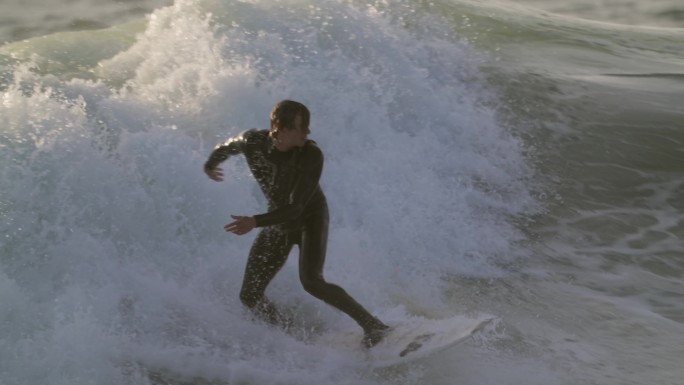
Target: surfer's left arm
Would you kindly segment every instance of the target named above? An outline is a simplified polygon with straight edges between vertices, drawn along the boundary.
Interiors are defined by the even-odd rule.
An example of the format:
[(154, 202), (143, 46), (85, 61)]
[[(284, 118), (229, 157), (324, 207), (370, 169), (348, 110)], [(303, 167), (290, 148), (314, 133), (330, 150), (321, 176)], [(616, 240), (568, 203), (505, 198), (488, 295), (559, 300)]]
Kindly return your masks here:
[(225, 232), (231, 232), (237, 235), (244, 235), (256, 227), (265, 227), (280, 224), (297, 218), (301, 216), (307, 204), (318, 188), (323, 166), (323, 155), (320, 149), (316, 145), (311, 145), (305, 150), (301, 160), (302, 170), (291, 191), (288, 204), (282, 206), (275, 210), (262, 214), (251, 216), (237, 216), (231, 215), (234, 221), (224, 226)]
[(319, 147), (311, 142), (304, 147), (300, 164), (302, 168), (300, 174), (295, 183), (290, 193), (289, 202), (276, 210), (254, 216), (256, 227), (265, 227), (284, 223), (297, 218), (301, 216), (307, 204), (318, 188), (323, 166), (324, 160), (323, 154)]
[(227, 232), (231, 232), (237, 235), (242, 235), (247, 233), (256, 227), (256, 219), (252, 216), (241, 216), (231, 215), (234, 221), (224, 226), (224, 230)]

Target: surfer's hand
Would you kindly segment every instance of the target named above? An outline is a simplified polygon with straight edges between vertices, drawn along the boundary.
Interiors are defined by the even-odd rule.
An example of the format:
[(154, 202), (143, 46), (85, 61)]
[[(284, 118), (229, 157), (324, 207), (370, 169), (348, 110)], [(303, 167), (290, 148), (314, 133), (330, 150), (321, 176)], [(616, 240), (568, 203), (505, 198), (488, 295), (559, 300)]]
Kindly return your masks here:
[(208, 177), (213, 180), (218, 182), (223, 181), (223, 175), (224, 177), (223, 171), (221, 168), (217, 168), (211, 169), (205, 167), (204, 170)]
[(231, 232), (237, 235), (243, 235), (247, 233), (256, 227), (256, 221), (254, 217), (248, 216), (239, 216), (231, 215), (234, 221), (224, 226), (224, 230), (227, 232)]

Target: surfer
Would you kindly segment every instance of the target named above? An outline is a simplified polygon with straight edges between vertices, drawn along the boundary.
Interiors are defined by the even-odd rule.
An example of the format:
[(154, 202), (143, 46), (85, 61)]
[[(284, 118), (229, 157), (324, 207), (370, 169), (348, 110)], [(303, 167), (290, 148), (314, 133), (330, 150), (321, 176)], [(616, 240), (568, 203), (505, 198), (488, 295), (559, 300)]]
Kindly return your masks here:
[(225, 231), (240, 235), (246, 234), (255, 228), (262, 228), (252, 246), (248, 258), (240, 294), (242, 303), (266, 321), (286, 328), (288, 321), (265, 295), (265, 289), (285, 263), (293, 246), (297, 243), (299, 250), (299, 276), (304, 289), (310, 294), (347, 314), (364, 329), (363, 345), (370, 348), (382, 339), (389, 327), (372, 315), (339, 286), (326, 282), (323, 276), (323, 267), (326, 255), (329, 217), (326, 198), (319, 184), (324, 160), (322, 152), (315, 142), (307, 138), (309, 132), (310, 112), (304, 104), (289, 100), (283, 100), (275, 105), (270, 116), (270, 130), (248, 130), (216, 146), (203, 167), (205, 172), (213, 181), (222, 181), (224, 177), (223, 170), (217, 166), (231, 156), (243, 154), (252, 173), (268, 201), (268, 212), (254, 216), (231, 215), (233, 221), (224, 226)]

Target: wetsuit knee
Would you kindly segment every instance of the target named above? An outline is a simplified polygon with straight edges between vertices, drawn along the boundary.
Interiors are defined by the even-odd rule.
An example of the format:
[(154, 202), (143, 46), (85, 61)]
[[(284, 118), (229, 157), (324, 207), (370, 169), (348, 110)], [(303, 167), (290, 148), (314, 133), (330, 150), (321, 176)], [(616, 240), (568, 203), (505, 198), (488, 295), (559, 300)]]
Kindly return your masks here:
[(325, 289), (328, 284), (321, 278), (301, 278), (301, 282), (303, 287), (306, 292), (320, 299), (325, 296)]

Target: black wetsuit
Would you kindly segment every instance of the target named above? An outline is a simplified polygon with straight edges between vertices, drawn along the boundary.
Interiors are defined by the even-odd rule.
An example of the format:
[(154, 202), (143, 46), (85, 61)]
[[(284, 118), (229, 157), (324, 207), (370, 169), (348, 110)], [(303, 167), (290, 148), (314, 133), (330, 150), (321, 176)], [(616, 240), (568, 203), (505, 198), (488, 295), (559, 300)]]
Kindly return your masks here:
[(273, 144), (268, 135), (268, 130), (251, 129), (215, 147), (204, 167), (210, 171), (232, 155), (244, 154), (251, 171), (268, 200), (269, 208), (267, 213), (254, 216), (257, 227), (263, 227), (250, 251), (240, 296), (242, 302), (250, 308), (258, 311), (268, 320), (275, 323), (282, 323), (282, 317), (273, 304), (266, 299), (264, 294), (267, 286), (285, 263), (294, 244), (299, 245), (299, 274), (302, 285), (307, 292), (349, 315), (367, 332), (385, 328), (383, 324), (369, 313), (340, 287), (325, 281), (322, 272), (326, 254), (328, 230), (328, 211), (327, 202), (319, 183), (324, 161), (322, 152), (314, 141), (308, 140), (305, 145), (286, 152), (279, 151)]

